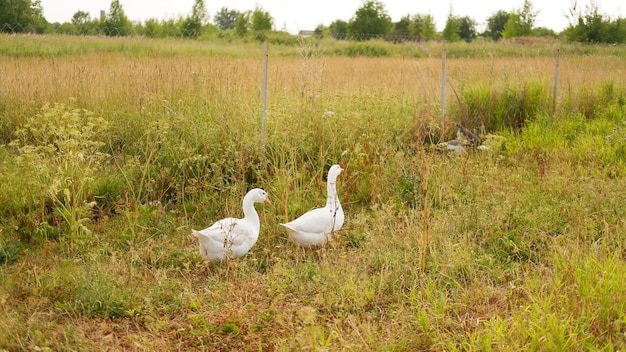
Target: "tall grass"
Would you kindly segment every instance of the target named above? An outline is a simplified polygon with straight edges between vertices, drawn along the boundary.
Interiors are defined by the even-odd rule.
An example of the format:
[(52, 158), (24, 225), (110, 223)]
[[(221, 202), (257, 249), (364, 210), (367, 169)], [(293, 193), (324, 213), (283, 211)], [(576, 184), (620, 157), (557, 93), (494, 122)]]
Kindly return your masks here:
[(469, 43), (463, 41), (451, 43), (411, 41), (397, 42), (374, 39), (366, 41), (340, 40), (313, 37), (305, 38), (277, 33), (261, 34), (255, 37), (240, 38), (229, 35), (210, 35), (197, 39), (171, 38), (153, 39), (138, 37), (75, 36), (61, 35), (4, 34), (0, 35), (0, 54), (18, 57), (58, 57), (80, 55), (98, 52), (118, 53), (129, 57), (195, 55), (221, 55), (243, 57), (252, 54), (263, 55), (261, 42), (268, 41), (278, 56), (297, 56), (303, 43), (320, 47), (321, 52), (326, 56), (426, 58), (439, 57), (444, 44), (449, 58), (466, 58), (521, 57), (525, 58), (553, 56), (558, 47), (564, 55), (583, 56), (594, 55), (622, 57), (624, 47), (618, 46), (581, 44), (582, 43), (565, 43), (557, 39), (537, 38), (519, 38), (494, 42), (486, 40), (479, 40)]
[[(431, 136), (439, 134), (440, 59), (395, 56), (385, 58), (328, 56), (334, 42), (314, 47), (302, 41), (293, 56), (286, 48), (270, 49), (269, 104), (265, 148), (260, 148), (262, 54), (254, 50), (244, 55), (225, 55), (219, 48), (192, 49), (195, 42), (129, 40), (136, 49), (113, 51), (101, 48), (103, 38), (76, 41), (90, 50), (52, 55), (4, 55), (0, 63), (2, 104), (0, 108), (0, 283), (0, 349), (285, 350), (427, 350), (624, 349), (624, 271), (626, 240), (626, 159), (624, 83), (618, 79), (626, 69), (624, 60), (595, 47), (600, 56), (563, 55), (556, 113), (550, 101), (555, 59), (520, 51), (520, 57), (497, 54), (511, 49), (511, 43), (490, 46), (494, 56), (448, 59), (448, 88), (446, 125), (460, 121), (500, 144), (489, 151), (449, 155), (432, 151)], [(189, 228), (207, 226), (223, 216), (241, 216), (241, 199), (248, 188), (260, 186), (269, 191), (273, 206), (258, 207), (263, 230), (253, 250), (234, 265), (209, 265), (202, 261)], [(279, 224), (324, 202), (325, 173), (334, 162), (345, 168), (336, 185), (346, 213), (346, 226), (327, 247), (307, 251), (293, 245)], [(172, 47), (172, 53), (155, 50), (149, 55), (132, 55), (133, 50), (147, 52), (163, 45)], [(228, 50), (239, 51), (250, 43)]]

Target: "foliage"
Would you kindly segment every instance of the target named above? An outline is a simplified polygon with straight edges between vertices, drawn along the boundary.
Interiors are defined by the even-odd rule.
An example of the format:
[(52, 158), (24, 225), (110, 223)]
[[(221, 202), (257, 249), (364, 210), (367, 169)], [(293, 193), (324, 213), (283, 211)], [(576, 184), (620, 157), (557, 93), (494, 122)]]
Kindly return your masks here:
[(591, 1), (586, 7), (584, 13), (578, 12), (575, 5), (570, 11), (570, 23), (564, 32), (568, 41), (573, 42), (602, 43), (626, 43), (626, 19), (621, 18), (613, 19), (605, 15), (601, 14), (598, 5)]
[(403, 16), (400, 21), (394, 24), (393, 30), (389, 33), (392, 40), (399, 41), (409, 39), (415, 39), (423, 41), (434, 39), (436, 32), (435, 24), (432, 15), (425, 15), (418, 14), (411, 16)]
[(443, 31), (442, 36), (445, 40), (451, 42), (455, 42), (461, 40), (461, 28), (462, 22), (460, 17), (453, 15), (451, 11), (447, 18), (446, 24)]
[(21, 248), (21, 244), (19, 240), (14, 241), (5, 243), (4, 239), (0, 238), (0, 265), (9, 265), (19, 260), (20, 256)]
[(249, 23), (251, 15), (251, 13), (249, 12), (245, 12), (239, 14), (235, 23), (235, 32), (236, 32), (238, 36), (242, 37), (246, 35), (249, 31)]
[(459, 34), (461, 39), (467, 42), (471, 42), (473, 40), (477, 37), (476, 26), (476, 21), (471, 18), (467, 16), (462, 16), (460, 20)]
[(89, 35), (93, 35), (98, 34), (101, 24), (97, 21), (91, 19), (89, 13), (78, 10), (72, 17), (71, 23), (74, 28), (68, 28), (59, 30), (61, 33), (74, 34)]
[(200, 36), (203, 25), (208, 21), (208, 14), (205, 5), (204, 0), (196, 0), (193, 6), (191, 15), (184, 20), (182, 27), (183, 31), (183, 35), (186, 37), (197, 38)]
[(425, 15), (417, 14), (412, 17), (411, 30), (411, 34), (417, 37), (421, 40), (426, 41), (435, 39), (436, 31), (435, 21), (433, 16), (429, 14)]
[(107, 13), (106, 17), (103, 22), (102, 26), (104, 34), (110, 36), (127, 36), (131, 34), (132, 24), (125, 14), (122, 6), (119, 0), (112, 0), (110, 6), (109, 12)]
[(532, 34), (532, 30), (538, 13), (533, 10), (533, 6), (530, 0), (524, 0), (524, 3), (521, 9), (514, 11), (510, 14), (502, 32), (502, 38), (508, 38), (527, 36)]
[(352, 44), (340, 50), (335, 51), (336, 55), (337, 54), (345, 55), (349, 57), (358, 57), (362, 56), (367, 57), (382, 57), (389, 56), (390, 54), (386, 47), (372, 42), (372, 43), (363, 44), (357, 43)]
[(256, 8), (252, 13), (250, 21), (250, 29), (255, 32), (259, 32), (272, 30), (274, 23), (273, 19), (269, 12), (265, 11), (261, 8)]
[(363, 4), (355, 13), (354, 17), (348, 22), (348, 33), (354, 38), (358, 40), (366, 40), (386, 34), (390, 31), (393, 25), (390, 16), (388, 15), (382, 2), (374, 0), (366, 0)]
[[(209, 16), (203, 1), (196, 0), (190, 15), (164, 19), (147, 19), (143, 22), (132, 22), (126, 17), (119, 1), (112, 1), (109, 13), (101, 18), (90, 18), (89, 14), (80, 10), (75, 13), (70, 22), (58, 23), (47, 23), (39, 0), (0, 0), (0, 31), (12, 33), (50, 33), (72, 35), (144, 36), (152, 38), (181, 37), (198, 39), (235, 38), (233, 34), (246, 40), (264, 41), (268, 31), (274, 27), (273, 19), (269, 13), (259, 8), (243, 12), (223, 7), (213, 17), (214, 24), (208, 23)], [(384, 4), (378, 1), (365, 1), (350, 21), (335, 20), (329, 26), (319, 25), (316, 32), (318, 38), (329, 36), (338, 39), (361, 40), (375, 38), (380, 38), (398, 43), (410, 40), (429, 41), (443, 38), (449, 42), (463, 40), (469, 42), (476, 38), (476, 23), (471, 17), (449, 14), (443, 32), (437, 32), (433, 15), (418, 14), (405, 16), (394, 24), (384, 9)], [(575, 1), (568, 15), (571, 24), (562, 32), (569, 42), (601, 43), (624, 43), (626, 32), (623, 18), (612, 18), (599, 12), (598, 5), (591, 1), (584, 13), (578, 10)], [(533, 10), (531, 1), (525, 1), (521, 9), (510, 12), (499, 10), (488, 18), (483, 36), (497, 40), (505, 33), (505, 38), (536, 36), (541, 37), (557, 37), (557, 33), (548, 28), (533, 28), (537, 13)], [(287, 41), (293, 43), (298, 42), (295, 38)]]
[(84, 11), (79, 10), (72, 16), (71, 23), (76, 26), (79, 27), (79, 26), (83, 26), (89, 23), (91, 20), (89, 13)]
[(539, 82), (533, 82), (529, 80), (523, 84), (522, 88), (517, 88), (509, 82), (502, 82), (493, 87), (472, 85), (462, 90), (460, 99), (463, 111), (461, 115), (465, 121), (460, 122), (473, 129), (484, 128), (488, 131), (507, 129), (519, 131), (528, 123), (538, 116), (540, 112), (549, 110), (550, 102), (547, 98), (549, 87)]
[(227, 8), (228, 7), (223, 7), (214, 15), (214, 20), (216, 24), (221, 30), (225, 30), (234, 29), (236, 21), (240, 14), (240, 12), (236, 10)]
[(483, 35), (492, 39), (492, 40), (496, 40), (500, 39), (511, 14), (508, 11), (500, 10), (490, 16), (487, 20), (487, 26)]
[[(41, 6), (40, 0), (0, 0), (0, 32), (15, 32), (19, 33), (24, 32), (44, 33), (47, 23), (47, 22), (43, 16), (43, 10)], [(4, 26), (8, 24), (10, 26)]]
[(315, 27), (314, 34), (317, 38), (321, 38), (328, 34), (328, 28), (327, 28), (323, 25), (321, 24)]
[(348, 29), (348, 22), (341, 20), (335, 20), (330, 24), (329, 29), (331, 34), (333, 38), (338, 39), (347, 39)]
[(405, 16), (400, 19), (400, 21), (393, 24), (393, 30), (389, 33), (392, 37), (401, 38), (407, 38), (411, 36), (410, 26), (411, 22), (409, 16)]
[(17, 192), (23, 192), (20, 196), (21, 203), (18, 207), (26, 214), (43, 214), (44, 218), (40, 217), (30, 230), (34, 233), (47, 232), (50, 225), (61, 223), (67, 226), (70, 239), (75, 238), (83, 232), (89, 232), (86, 223), (89, 217), (89, 211), (95, 204), (92, 195), (92, 187), (94, 180), (108, 156), (100, 151), (104, 143), (96, 139), (107, 127), (107, 121), (86, 110), (72, 109), (61, 104), (50, 106), (44, 106), (40, 114), (27, 119), (23, 125), (15, 131), (16, 138), (9, 145), (17, 153), (13, 163), (21, 170), (23, 179), (14, 179), (10, 181)]
[(536, 27), (532, 29), (532, 36), (539, 37), (548, 37), (557, 38), (557, 34), (554, 30), (544, 27)]
[(262, 42), (268, 39), (269, 36), (273, 37), (276, 41), (276, 43), (284, 44), (290, 42), (292, 45), (297, 43), (297, 37), (293, 36), (289, 40), (285, 40), (289, 34), (285, 33), (282, 35), (271, 34), (273, 23), (273, 19), (269, 13), (258, 6), (254, 11), (249, 11), (238, 14), (234, 29), (238, 37), (247, 38), (249, 33), (256, 41)]
[(145, 36), (149, 38), (181, 37), (184, 32), (180, 32), (183, 25), (183, 19), (175, 20), (172, 19), (168, 20), (164, 20), (148, 19), (143, 26), (137, 28), (138, 33)]
[[(10, 58), (41, 57), (65, 57), (100, 52), (114, 53), (127, 57), (143, 58), (157, 56), (171, 57), (180, 53), (202, 55), (213, 54), (231, 57), (239, 57), (262, 52), (256, 41), (252, 41), (245, 35), (242, 39), (233, 31), (219, 32), (209, 24), (203, 28), (203, 36), (199, 38), (200, 46), (197, 41), (181, 40), (179, 28), (174, 20), (168, 20), (164, 29), (180, 38), (173, 38), (166, 33), (156, 30), (153, 34), (159, 41), (146, 41), (139, 37), (124, 38), (123, 40), (113, 40), (103, 37), (57, 36), (22, 36), (0, 35), (0, 54)], [(577, 43), (563, 43), (556, 39), (543, 38), (537, 39), (528, 38), (529, 45), (521, 45), (511, 41), (494, 43), (485, 41), (446, 43), (446, 55), (451, 58), (467, 58), (548, 57), (553, 58), (556, 47), (561, 47), (561, 53), (575, 56), (584, 55), (590, 56), (621, 57), (624, 53), (624, 48), (616, 46), (581, 45)], [(431, 58), (441, 56), (441, 43), (433, 41), (423, 42), (416, 46), (414, 42), (384, 43), (376, 41), (375, 46), (382, 46), (387, 57), (396, 57)], [(307, 42), (317, 43), (322, 54), (332, 56), (345, 56), (349, 47), (355, 47), (359, 42), (346, 40), (336, 40), (327, 35), (322, 39), (314, 37), (306, 38)], [(281, 45), (272, 49), (274, 53), (282, 57), (290, 57), (299, 56), (299, 37), (278, 31), (267, 33), (265, 37), (271, 40), (275, 38)], [(0, 131), (8, 127), (11, 119), (0, 119)], [(146, 37), (150, 27), (144, 27)], [(90, 45), (83, 44), (88, 38)]]
[(259, 39), (263, 38), (261, 41), (267, 40), (269, 44), (274, 44), (284, 46), (293, 47), (297, 46), (300, 42), (297, 37), (293, 36), (288, 33), (280, 31), (269, 31), (263, 33), (263, 36), (256, 37)]

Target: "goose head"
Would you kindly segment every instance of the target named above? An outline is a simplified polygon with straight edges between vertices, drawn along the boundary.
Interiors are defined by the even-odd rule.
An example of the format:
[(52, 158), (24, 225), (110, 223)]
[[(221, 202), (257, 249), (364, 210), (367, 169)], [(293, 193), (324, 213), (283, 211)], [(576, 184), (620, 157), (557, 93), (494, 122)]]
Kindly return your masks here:
[(271, 203), (268, 197), (268, 193), (262, 189), (258, 188), (257, 188), (250, 190), (246, 195), (244, 201), (249, 200), (253, 202), (254, 203), (260, 203), (271, 204)]
[(328, 183), (336, 183), (336, 182), (338, 175), (344, 170), (337, 164), (336, 164), (332, 166), (331, 167), (328, 172), (328, 176), (327, 179)]

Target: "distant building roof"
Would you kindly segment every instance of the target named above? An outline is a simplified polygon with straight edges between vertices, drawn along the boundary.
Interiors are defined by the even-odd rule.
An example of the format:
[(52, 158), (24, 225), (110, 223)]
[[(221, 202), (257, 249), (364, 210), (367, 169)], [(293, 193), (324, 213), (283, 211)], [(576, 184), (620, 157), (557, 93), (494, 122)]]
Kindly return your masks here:
[(315, 35), (315, 31), (313, 30), (300, 30), (298, 34), (300, 36), (307, 37)]

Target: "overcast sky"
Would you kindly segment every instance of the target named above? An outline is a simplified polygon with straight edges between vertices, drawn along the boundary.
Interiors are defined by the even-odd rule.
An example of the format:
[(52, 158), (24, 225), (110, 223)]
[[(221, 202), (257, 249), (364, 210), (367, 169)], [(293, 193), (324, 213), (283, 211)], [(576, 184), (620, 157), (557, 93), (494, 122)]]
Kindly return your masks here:
[[(223, 7), (240, 11), (252, 10), (259, 7), (268, 12), (274, 19), (274, 28), (296, 33), (300, 30), (312, 30), (320, 24), (327, 26), (335, 20), (348, 21), (363, 4), (363, 0), (326, 0), (304, 1), (270, 0), (204, 0), (212, 21), (214, 15)], [(417, 14), (430, 14), (434, 17), (438, 31), (443, 28), (451, 8), (455, 16), (468, 16), (477, 21), (479, 31), (483, 30), (486, 19), (499, 10), (511, 11), (521, 8), (524, 0), (462, 0), (432, 1), (382, 0), (386, 10), (395, 23), (403, 16)], [(148, 19), (167, 19), (190, 15), (195, 0), (119, 0), (124, 12), (131, 21), (143, 22)], [(88, 12), (93, 18), (97, 18), (102, 10), (108, 11), (112, 0), (41, 0), (44, 15), (49, 22), (70, 22), (73, 14), (80, 10)], [(572, 7), (573, 0), (531, 0), (535, 11), (539, 12), (534, 26), (546, 27), (559, 32), (568, 26), (568, 21), (564, 14)], [(614, 17), (625, 17), (626, 3), (622, 0), (595, 0), (602, 14)], [(578, 0), (579, 7), (583, 9), (592, 0)]]

